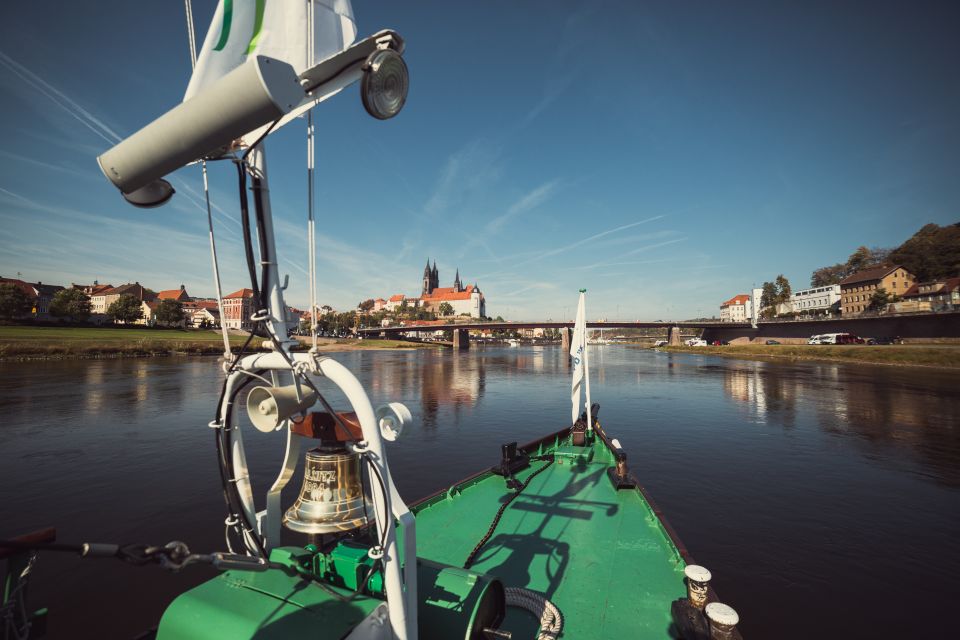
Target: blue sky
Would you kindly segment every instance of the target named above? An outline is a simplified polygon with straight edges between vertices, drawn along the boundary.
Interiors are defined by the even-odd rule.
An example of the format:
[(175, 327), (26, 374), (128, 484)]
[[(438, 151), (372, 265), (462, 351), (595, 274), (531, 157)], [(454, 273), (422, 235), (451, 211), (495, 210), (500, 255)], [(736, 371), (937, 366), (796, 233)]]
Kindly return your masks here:
[[(721, 301), (784, 272), (796, 289), (807, 285), (812, 269), (843, 260), (857, 245), (896, 246), (927, 221), (945, 225), (960, 220), (960, 38), (960, 4), (947, 2), (383, 2), (353, 3), (361, 35), (389, 26), (405, 35), (412, 83), (407, 107), (397, 118), (382, 123), (365, 115), (355, 86), (317, 108), (320, 301), (344, 309), (368, 297), (417, 294), (425, 259), (437, 259), (442, 286), (450, 286), (457, 266), (466, 282), (480, 284), (490, 314), (516, 319), (571, 318), (579, 287), (588, 288), (588, 316), (628, 319), (678, 318), (716, 314)], [(13, 3), (0, 27), (0, 274), (51, 283), (139, 281), (157, 290), (185, 284), (192, 295), (213, 294), (199, 169), (191, 166), (173, 175), (178, 194), (166, 207), (145, 212), (127, 206), (100, 173), (94, 157), (180, 101), (190, 73), (183, 4), (104, 1), (97, 3)], [(304, 125), (295, 122), (270, 138), (267, 148), (283, 271), (290, 274), (289, 303), (306, 307), (306, 183)], [(212, 189), (224, 287), (229, 292), (245, 285), (233, 169), (214, 165)], [(216, 6), (212, 0), (193, 0), (200, 42)]]

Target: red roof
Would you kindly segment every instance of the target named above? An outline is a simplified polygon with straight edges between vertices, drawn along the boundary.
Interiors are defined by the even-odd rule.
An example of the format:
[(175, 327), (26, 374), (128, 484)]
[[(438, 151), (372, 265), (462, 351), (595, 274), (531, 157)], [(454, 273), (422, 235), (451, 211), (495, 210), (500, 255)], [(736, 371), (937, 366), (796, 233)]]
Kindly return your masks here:
[(399, 302), (401, 301), (406, 297), (402, 294), (398, 294), (391, 296), (389, 299), (390, 302)]
[(469, 300), (474, 290), (474, 285), (468, 285), (464, 290), (459, 292), (455, 291), (453, 287), (440, 288), (436, 288), (430, 293), (422, 295), (420, 299), (426, 302), (439, 302), (453, 300)]
[(740, 294), (735, 296), (729, 300), (721, 304), (721, 307), (725, 307), (735, 305), (744, 305), (750, 300), (750, 296), (746, 294)]
[(31, 298), (35, 298), (36, 294), (32, 286), (22, 280), (10, 278), (0, 278), (0, 284), (9, 284), (13, 285), (22, 291), (26, 295)]
[(248, 288), (243, 288), (224, 297), (225, 300), (228, 299), (253, 298), (253, 294), (252, 290)]
[[(960, 277), (943, 280), (945, 281), (934, 281), (922, 283), (916, 283), (904, 292), (901, 297), (905, 298), (912, 297), (918, 297), (922, 295), (941, 295), (948, 294), (960, 288)], [(924, 293), (919, 292), (921, 288), (925, 289)]]
[(163, 300), (168, 299), (183, 301), (189, 297), (184, 288), (168, 290), (160, 291), (157, 295), (157, 299)]
[(859, 271), (849, 276), (840, 282), (841, 286), (871, 281), (880, 280), (893, 271), (902, 268), (899, 264), (894, 266), (883, 266), (875, 267)]

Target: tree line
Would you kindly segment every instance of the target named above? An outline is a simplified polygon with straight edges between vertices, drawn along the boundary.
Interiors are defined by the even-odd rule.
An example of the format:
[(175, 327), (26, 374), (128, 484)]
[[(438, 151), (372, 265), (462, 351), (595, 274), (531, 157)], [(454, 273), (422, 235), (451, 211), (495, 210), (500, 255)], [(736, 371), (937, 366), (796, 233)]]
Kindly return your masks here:
[[(73, 322), (86, 322), (92, 314), (91, 302), (88, 296), (78, 289), (69, 288), (60, 290), (53, 296), (48, 310), (51, 316)], [(30, 297), (18, 287), (12, 284), (2, 284), (0, 288), (0, 318), (8, 320), (24, 316), (32, 311), (34, 302)], [(114, 322), (132, 323), (143, 318), (142, 302), (135, 296), (127, 294), (121, 296), (110, 305), (105, 314)], [(181, 323), (186, 318), (182, 303), (170, 299), (159, 301), (155, 314), (158, 323), (172, 326)]]

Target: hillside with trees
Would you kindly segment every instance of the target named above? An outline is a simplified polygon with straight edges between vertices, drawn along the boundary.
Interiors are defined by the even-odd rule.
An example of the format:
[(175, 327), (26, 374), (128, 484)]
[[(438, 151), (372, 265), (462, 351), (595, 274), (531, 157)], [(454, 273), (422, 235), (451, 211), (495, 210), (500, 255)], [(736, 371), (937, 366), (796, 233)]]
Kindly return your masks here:
[(927, 224), (899, 247), (893, 250), (889, 256), (890, 264), (899, 264), (915, 275), (919, 282), (960, 276), (960, 222), (952, 225), (941, 227), (935, 224)]
[(909, 239), (895, 249), (860, 246), (850, 255), (846, 262), (820, 268), (814, 271), (811, 276), (811, 287), (817, 287), (837, 284), (850, 275), (867, 268), (884, 265), (901, 265), (921, 282), (952, 277), (960, 275), (960, 222), (942, 227), (932, 223), (924, 226)]

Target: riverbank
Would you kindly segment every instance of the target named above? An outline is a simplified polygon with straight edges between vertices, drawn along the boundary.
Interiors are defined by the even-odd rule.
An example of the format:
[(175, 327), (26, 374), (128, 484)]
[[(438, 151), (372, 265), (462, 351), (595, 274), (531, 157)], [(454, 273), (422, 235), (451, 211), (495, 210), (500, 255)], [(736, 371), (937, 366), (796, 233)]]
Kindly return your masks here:
[(952, 345), (748, 345), (725, 345), (700, 347), (678, 346), (664, 346), (660, 350), (672, 353), (688, 353), (760, 360), (816, 361), (928, 367), (960, 369), (960, 346)]
[[(219, 355), (223, 353), (222, 333), (212, 330), (125, 328), (12, 326), (0, 326), (0, 361), (47, 359), (146, 357), (177, 355)], [(366, 339), (362, 340), (323, 338), (318, 343), (324, 352), (377, 349), (437, 348), (433, 345), (395, 340)], [(246, 340), (246, 334), (234, 333), (230, 335), (231, 348), (239, 349)], [(263, 340), (256, 338), (250, 343), (259, 345)]]

